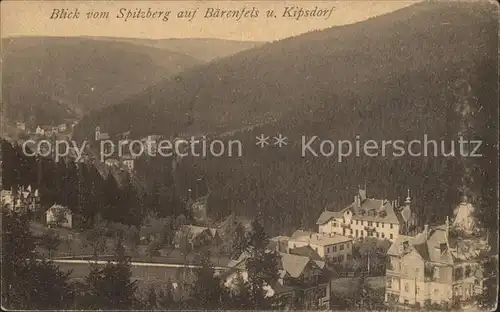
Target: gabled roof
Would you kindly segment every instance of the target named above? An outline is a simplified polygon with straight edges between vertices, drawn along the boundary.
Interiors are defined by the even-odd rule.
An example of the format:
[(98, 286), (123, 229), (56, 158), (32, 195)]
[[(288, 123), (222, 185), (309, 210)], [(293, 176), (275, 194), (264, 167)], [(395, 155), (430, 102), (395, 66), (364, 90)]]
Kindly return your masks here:
[(312, 247), (308, 246), (304, 246), (300, 247), (294, 248), (290, 250), (290, 254), (306, 257), (307, 257), (314, 261), (322, 261), (322, 259), (319, 255)]
[(185, 234), (187, 234), (187, 239), (191, 242), (197, 237), (206, 232), (211, 236), (213, 236), (212, 235), (208, 228), (204, 227), (189, 225), (184, 225), (175, 233), (173, 241), (175, 245), (181, 241), (181, 236)]
[(402, 242), (408, 241), (411, 246), (413, 242), (413, 241), (415, 238), (415, 237), (403, 235), (398, 235), (395, 240), (390, 247), (387, 252), (388, 255), (395, 256), (399, 256), (399, 247), (404, 243)]
[[(296, 255), (285, 253), (279, 253), (280, 258), (279, 261), (280, 271), (280, 276), (283, 277), (287, 275), (293, 278), (299, 278), (309, 263), (312, 265), (322, 269), (325, 267), (325, 263), (322, 261), (314, 261), (308, 257)], [(250, 256), (249, 252), (244, 251), (237, 260), (233, 260), (228, 263), (228, 268), (229, 266), (233, 273), (235, 268), (243, 268), (245, 264), (245, 260)]]
[(409, 206), (404, 206), (402, 210), (401, 211), (401, 215), (403, 219), (404, 222), (408, 222), (412, 217), (412, 212)]
[(212, 236), (212, 237), (216, 237), (218, 234), (218, 230), (214, 228), (211, 228), (209, 229)]
[[(316, 223), (318, 225), (324, 224), (334, 218), (342, 218), (345, 211), (349, 210), (352, 212), (354, 220), (359, 220), (381, 222), (396, 224), (399, 224), (398, 214), (394, 210), (394, 208), (390, 201), (381, 199), (365, 198), (358, 207), (354, 202), (340, 211), (330, 211), (326, 210), (321, 214)], [(375, 213), (372, 215), (369, 213)]]
[(306, 257), (289, 254), (282, 253), (281, 255), (280, 253), (281, 259), (281, 263), (283, 268), (292, 278), (296, 278), (300, 277), (309, 263), (310, 259)]
[(325, 224), (333, 218), (341, 218), (343, 214), (343, 210), (341, 211), (331, 211), (325, 210), (320, 216), (317, 221), (316, 224), (319, 225)]
[(71, 210), (67, 207), (57, 204), (55, 204), (51, 206), (47, 211), (47, 212), (53, 210), (60, 210), (65, 212), (66, 213), (71, 213)]
[[(452, 264), (456, 261), (462, 258), (467, 259), (473, 259), (480, 249), (479, 244), (472, 242), (467, 243), (467, 241), (455, 242), (450, 238), (445, 225), (435, 226), (437, 227), (428, 228), (427, 233), (423, 232), (414, 237), (402, 235), (398, 236), (387, 252), (388, 255), (399, 256), (399, 249), (404, 241), (408, 241), (411, 247), (426, 261), (445, 264)], [(445, 249), (441, 249), (443, 245)]]

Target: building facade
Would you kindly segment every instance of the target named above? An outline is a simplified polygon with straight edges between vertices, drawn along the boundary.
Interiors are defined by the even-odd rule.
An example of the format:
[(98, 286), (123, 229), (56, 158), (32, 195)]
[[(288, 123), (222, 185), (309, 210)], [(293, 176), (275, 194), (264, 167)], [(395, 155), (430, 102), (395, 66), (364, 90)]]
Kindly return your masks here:
[(415, 216), (411, 209), (411, 200), (409, 195), (405, 202), (405, 206), (399, 207), (397, 201), (391, 201), (384, 199), (379, 199), (367, 198), (365, 190), (359, 190), (352, 204), (345, 208), (339, 211), (331, 211), (325, 210), (317, 220), (318, 232), (323, 233), (333, 233), (357, 239), (367, 237), (374, 237), (380, 239), (387, 239), (393, 242), (397, 238), (400, 233), (406, 233), (410, 230), (414, 230), (415, 226)]
[(457, 231), (457, 227), (453, 225), (447, 219), (444, 225), (432, 227), (426, 225), (421, 233), (415, 236), (400, 235), (392, 245), (387, 253), (389, 260), (386, 272), (386, 289), (385, 300), (388, 302), (423, 306), (427, 304), (450, 304), (456, 300), (463, 301), (469, 300), (475, 295), (482, 292), (482, 268), (477, 259), (478, 252), (487, 249), (485, 241), (481, 237), (463, 235), (463, 231)]
[(36, 189), (32, 190), (31, 186), (26, 187), (22, 186), (16, 189), (6, 190), (1, 190), (0, 199), (1, 206), (15, 211), (24, 212), (30, 211), (33, 212), (39, 209), (40, 204), (40, 200), (39, 191)]
[(288, 240), (288, 246), (289, 250), (305, 246), (309, 246), (323, 259), (327, 259), (334, 262), (342, 263), (350, 260), (352, 256), (353, 239), (348, 237), (332, 233), (327, 234), (323, 233), (317, 233), (306, 231), (296, 230)]

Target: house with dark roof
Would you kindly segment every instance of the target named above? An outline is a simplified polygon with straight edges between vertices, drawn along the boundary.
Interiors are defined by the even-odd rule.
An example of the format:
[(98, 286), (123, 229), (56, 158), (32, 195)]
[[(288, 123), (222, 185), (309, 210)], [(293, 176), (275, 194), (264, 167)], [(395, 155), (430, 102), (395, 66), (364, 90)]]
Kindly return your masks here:
[[(448, 218), (444, 225), (431, 227), (425, 224), (423, 231), (415, 236), (399, 235), (392, 244), (387, 253), (389, 260), (386, 270), (386, 288), (385, 301), (390, 302), (395, 302), (399, 304), (418, 304), (422, 306), (427, 303), (435, 303), (439, 304), (450, 303), (455, 298), (462, 300), (471, 299), (474, 295), (482, 292), (482, 268), (477, 259), (479, 252), (489, 250), (486, 241), (480, 237), (468, 235), (462, 231), (457, 230), (455, 225), (450, 225)], [(463, 214), (457, 217), (463, 219)]]
[[(274, 301), (278, 301), (286, 303), (291, 303), (295, 297), (305, 309), (329, 309), (330, 295), (330, 272), (326, 267), (325, 262), (318, 260), (314, 260), (308, 257), (286, 253), (276, 253), (278, 260), (278, 280), (272, 282), (264, 287), (267, 297), (273, 297)], [(234, 279), (239, 275), (246, 281), (248, 278), (248, 273), (246, 269), (246, 261), (252, 255), (248, 252), (245, 252), (236, 260), (231, 261), (228, 265), (230, 269), (221, 275), (225, 285), (231, 289)], [(275, 251), (268, 250), (270, 253)]]
[(217, 230), (206, 227), (190, 225), (183, 225), (174, 235), (172, 243), (175, 248), (182, 248), (189, 247), (189, 250), (193, 250), (214, 244), (220, 239), (219, 235)]
[(356, 238), (372, 237), (394, 241), (399, 234), (411, 232), (415, 229), (415, 223), (416, 217), (411, 208), (411, 197), (407, 197), (404, 206), (400, 207), (397, 201), (391, 201), (384, 199), (367, 198), (366, 190), (360, 189), (354, 199), (353, 203), (341, 210), (333, 210), (326, 209), (317, 220), (318, 232), (323, 233), (334, 233), (340, 235)]

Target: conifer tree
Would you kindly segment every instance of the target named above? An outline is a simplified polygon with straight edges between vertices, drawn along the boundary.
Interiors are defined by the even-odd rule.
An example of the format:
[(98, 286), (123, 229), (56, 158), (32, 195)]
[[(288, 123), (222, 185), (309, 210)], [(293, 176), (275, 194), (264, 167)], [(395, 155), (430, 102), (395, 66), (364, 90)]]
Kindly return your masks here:
[(253, 306), (250, 300), (250, 286), (248, 282), (244, 280), (242, 274), (238, 272), (237, 275), (232, 282), (231, 292), (230, 294), (231, 308), (241, 310), (251, 309)]
[(2, 237), (2, 306), (9, 309), (45, 309), (54, 310), (68, 308), (72, 300), (73, 296), (68, 280), (70, 272), (63, 272), (51, 262), (44, 259), (35, 251), (36, 239), (29, 229), (29, 220), (27, 215), (10, 212), (2, 212), (1, 219)]
[(244, 252), (247, 247), (247, 240), (245, 234), (245, 230), (241, 222), (237, 222), (232, 238), (231, 251), (231, 258), (235, 259), (239, 257), (240, 256), (242, 252)]
[(119, 260), (115, 263), (109, 262), (103, 267), (99, 267), (97, 264), (92, 265), (89, 274), (86, 279), (86, 283), (88, 291), (85, 302), (88, 309), (132, 309), (136, 307), (138, 303), (136, 296), (136, 292), (137, 288), (136, 281), (131, 281), (132, 275), (129, 259), (125, 256), (123, 247), (117, 247), (116, 252)]
[(169, 278), (166, 284), (165, 288), (160, 290), (158, 296), (158, 303), (160, 308), (167, 310), (171, 309), (175, 307), (175, 302), (174, 302), (172, 281)]
[(192, 287), (190, 295), (193, 303), (193, 308), (213, 310), (221, 309), (223, 308), (222, 304), (225, 296), (225, 291), (219, 278), (215, 276), (215, 271), (210, 261), (210, 252), (205, 253), (200, 255), (197, 264), (201, 267), (194, 270), (194, 274), (195, 278)]
[(148, 309), (154, 310), (157, 306), (157, 296), (156, 291), (153, 285), (150, 285), (147, 292), (146, 298), (146, 302)]
[(264, 288), (267, 285), (273, 285), (277, 282), (278, 276), (278, 257), (276, 253), (267, 249), (268, 242), (268, 238), (262, 226), (256, 219), (252, 223), (252, 230), (249, 235), (248, 240), (248, 251), (250, 255), (246, 261), (246, 266), (248, 273), (248, 281), (250, 288), (250, 296), (254, 309), (269, 309), (271, 306), (271, 301), (266, 296), (266, 292)]

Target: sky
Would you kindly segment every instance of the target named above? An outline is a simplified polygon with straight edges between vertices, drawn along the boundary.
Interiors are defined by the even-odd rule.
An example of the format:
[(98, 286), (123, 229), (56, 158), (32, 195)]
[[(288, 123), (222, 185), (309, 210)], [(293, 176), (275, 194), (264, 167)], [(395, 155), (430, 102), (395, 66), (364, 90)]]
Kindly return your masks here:
[[(166, 38), (217, 38), (235, 40), (273, 41), (313, 30), (354, 23), (394, 11), (418, 2), (418, 1), (276, 1), (269, 0), (261, 1), (85, 1), (30, 1), (8, 0), (1, 2), (1, 30), (2, 38), (17, 36), (99, 36), (159, 39)], [(240, 10), (244, 8), (250, 12), (253, 8), (259, 11), (259, 18), (241, 18), (238, 22), (234, 19), (204, 18), (208, 8), (232, 10)], [(126, 21), (122, 18), (117, 18), (121, 9), (130, 10), (142, 9), (147, 11), (150, 7), (154, 11), (171, 11), (168, 22), (161, 19), (136, 19)], [(329, 18), (323, 17), (294, 19), (282, 17), (285, 7), (295, 7), (310, 10), (315, 8), (327, 10), (333, 9)], [(81, 16), (77, 19), (50, 19), (53, 11), (63, 9), (74, 12), (77, 8)], [(86, 15), (88, 11), (109, 12), (109, 19), (87, 19)], [(179, 12), (191, 11), (199, 8), (191, 20), (176, 17)], [(268, 10), (273, 10), (276, 14), (276, 18), (267, 18), (264, 13)]]

